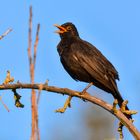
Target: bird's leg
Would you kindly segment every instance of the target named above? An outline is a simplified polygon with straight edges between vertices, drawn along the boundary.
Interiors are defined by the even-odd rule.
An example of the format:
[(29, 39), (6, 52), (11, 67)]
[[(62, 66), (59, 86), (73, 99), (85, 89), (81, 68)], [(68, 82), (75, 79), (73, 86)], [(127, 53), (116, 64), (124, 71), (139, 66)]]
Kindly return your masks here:
[(71, 107), (71, 102), (70, 104), (72, 97), (73, 96), (69, 96), (65, 102), (64, 106), (61, 108), (56, 110), (55, 112), (59, 113), (57, 112), (61, 113), (64, 113), (66, 111), (67, 107)]
[[(93, 85), (93, 82), (92, 82), (88, 84), (82, 92), (80, 92), (80, 93), (82, 99), (82, 95), (84, 95), (85, 93), (89, 94), (86, 92), (88, 88), (91, 88), (89, 87)], [(85, 101), (84, 98), (83, 101)]]
[(124, 100), (126, 101), (123, 101), (120, 109), (122, 113), (129, 115), (132, 115), (137, 113), (137, 111), (133, 110), (126, 110), (126, 105), (128, 104), (128, 100)]
[(88, 88), (90, 88), (93, 84), (93, 82), (92, 82), (88, 84), (82, 92), (79, 93), (81, 94), (85, 94)]

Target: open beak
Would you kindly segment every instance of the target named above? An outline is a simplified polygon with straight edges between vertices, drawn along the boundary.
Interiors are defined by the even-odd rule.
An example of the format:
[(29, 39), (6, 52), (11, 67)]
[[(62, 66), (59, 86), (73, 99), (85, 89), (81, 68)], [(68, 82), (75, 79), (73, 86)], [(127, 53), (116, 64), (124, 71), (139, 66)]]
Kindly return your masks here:
[(62, 34), (65, 32), (67, 32), (67, 30), (63, 27), (57, 24), (55, 24), (53, 25), (59, 29), (60, 30), (55, 31), (55, 33)]

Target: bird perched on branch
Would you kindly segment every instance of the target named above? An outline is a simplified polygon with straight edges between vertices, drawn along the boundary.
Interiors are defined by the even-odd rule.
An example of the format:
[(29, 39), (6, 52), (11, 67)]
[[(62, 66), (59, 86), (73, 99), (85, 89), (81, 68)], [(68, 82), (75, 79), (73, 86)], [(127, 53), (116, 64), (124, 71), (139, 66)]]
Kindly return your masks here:
[[(68, 73), (74, 80), (86, 82), (92, 84), (97, 87), (107, 92), (112, 94), (114, 98), (118, 100), (118, 103), (121, 108), (121, 106), (123, 101), (124, 101), (121, 95), (118, 90), (116, 82), (116, 80), (119, 80), (119, 76), (117, 71), (115, 68), (107, 58), (94, 46), (88, 42), (80, 38), (79, 34), (74, 24), (73, 24), (69, 22), (62, 24), (61, 26), (56, 24), (53, 26), (55, 26), (60, 30), (56, 31), (60, 36), (61, 40), (58, 45), (57, 48), (58, 54), (59, 52), (61, 62), (63, 66)], [(130, 119), (132, 119), (131, 115), (125, 115)], [(126, 105), (126, 110), (128, 110), (128, 108)]]

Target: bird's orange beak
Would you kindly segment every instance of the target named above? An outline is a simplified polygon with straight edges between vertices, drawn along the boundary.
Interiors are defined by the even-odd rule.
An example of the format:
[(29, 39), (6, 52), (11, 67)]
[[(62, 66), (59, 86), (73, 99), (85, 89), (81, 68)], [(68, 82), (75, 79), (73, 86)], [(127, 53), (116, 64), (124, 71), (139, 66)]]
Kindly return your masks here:
[(62, 34), (65, 32), (67, 32), (67, 30), (63, 27), (57, 24), (55, 24), (53, 25), (59, 29), (60, 30), (55, 31), (55, 33)]

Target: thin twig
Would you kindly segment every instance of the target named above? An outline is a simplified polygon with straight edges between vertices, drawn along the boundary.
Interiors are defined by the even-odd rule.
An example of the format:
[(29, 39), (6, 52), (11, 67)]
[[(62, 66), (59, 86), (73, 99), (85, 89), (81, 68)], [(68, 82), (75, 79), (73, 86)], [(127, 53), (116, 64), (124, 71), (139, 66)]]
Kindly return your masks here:
[(34, 60), (33, 58), (34, 70), (35, 68), (36, 60), (37, 48), (39, 40), (39, 34), (40, 28), (40, 24), (37, 25), (36, 37), (34, 47)]
[[(36, 37), (34, 45), (34, 52), (33, 63), (33, 67), (32, 71), (33, 75), (32, 73), (33, 78), (32, 81), (33, 79), (32, 83), (34, 83), (35, 71), (36, 60), (37, 48), (39, 40), (39, 34), (40, 28), (40, 24), (37, 25)], [(34, 91), (35, 96), (34, 94), (35, 98), (34, 99), (35, 110), (35, 114), (36, 128), (36, 135), (38, 140), (40, 140), (39, 124), (38, 119), (38, 106), (36, 96), (36, 92)]]
[(6, 104), (3, 102), (2, 97), (1, 95), (0, 97), (0, 101), (4, 107), (9, 113), (10, 111)]
[(40, 83), (38, 84), (28, 84), (18, 83), (16, 84), (0, 85), (0, 90), (4, 90), (19, 89), (19, 88), (26, 89), (38, 89), (39, 91), (39, 85), (41, 85), (42, 84), (43, 86), (42, 90), (49, 91), (51, 91), (48, 93), (52, 93), (51, 92), (60, 94), (64, 95), (68, 95), (74, 97), (80, 98), (81, 100), (81, 98), (85, 100), (90, 102), (91, 103), (95, 104), (103, 108), (114, 115), (115, 116), (125, 125), (134, 137), (136, 140), (140, 140), (140, 133), (136, 128), (131, 121), (127, 119), (125, 115), (119, 110), (114, 114), (113, 107), (113, 106), (104, 101), (100, 99), (90, 95), (90, 94), (86, 93), (88, 94), (82, 94), (84, 95), (79, 94), (82, 92), (72, 90), (67, 88), (61, 88), (53, 86), (48, 86), (48, 85)]
[[(34, 82), (34, 68), (33, 63), (31, 50), (32, 48), (31, 49), (32, 45), (32, 5), (30, 8), (29, 24), (29, 33), (28, 48), (28, 56), (29, 60), (30, 76), (30, 80), (33, 85)], [(31, 128), (32, 126), (31, 131), (31, 140), (36, 140), (36, 121), (35, 117), (36, 119), (35, 113), (36, 115), (35, 111), (36, 113), (35, 109), (36, 111), (36, 104), (35, 102), (36, 98), (34, 89), (32, 89), (31, 100), (31, 107), (32, 119), (32, 123)]]
[(28, 55), (30, 66), (32, 62), (31, 48), (32, 44), (32, 7), (30, 7), (30, 11), (29, 22), (29, 34), (28, 47)]
[[(35, 69), (36, 59), (37, 49), (39, 38), (40, 24), (38, 24), (36, 33), (36, 37), (34, 45), (34, 54), (32, 58), (32, 54), (31, 52), (32, 48), (32, 7), (30, 7), (30, 11), (29, 24), (29, 37), (28, 56), (29, 60), (30, 74), (30, 78), (32, 85), (34, 82), (35, 73)], [(32, 140), (36, 140), (36, 137), (39, 140), (40, 140), (40, 136), (38, 122), (38, 110), (36, 97), (36, 93), (34, 89), (32, 89), (31, 101), (32, 117), (32, 131), (31, 138)]]
[(37, 99), (37, 106), (39, 104), (41, 93), (43, 87), (42, 83), (40, 86), (39, 84), (39, 87)]
[(6, 30), (0, 37), (0, 40), (3, 38), (13, 30), (10, 28), (8, 30), (7, 28), (7, 32)]

